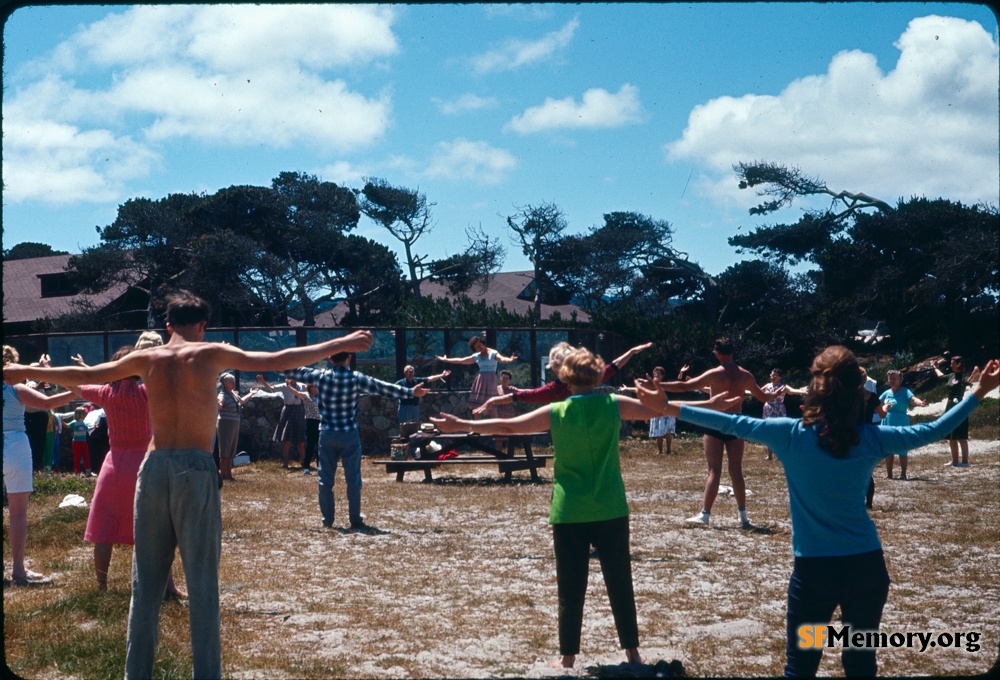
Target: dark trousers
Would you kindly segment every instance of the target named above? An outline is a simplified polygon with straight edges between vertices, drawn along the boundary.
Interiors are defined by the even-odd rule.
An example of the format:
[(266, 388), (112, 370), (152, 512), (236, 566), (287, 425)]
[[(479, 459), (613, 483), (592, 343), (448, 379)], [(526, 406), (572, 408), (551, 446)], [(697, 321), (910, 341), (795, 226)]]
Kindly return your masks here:
[[(787, 609), (785, 677), (815, 677), (822, 655), (822, 649), (798, 649), (798, 627), (805, 625), (827, 625), (837, 605), (841, 608), (843, 625), (851, 625), (852, 631), (875, 631), (879, 629), (883, 607), (887, 599), (890, 581), (881, 549), (871, 552), (846, 556), (810, 558), (796, 558), (788, 589)], [(875, 649), (843, 648), (842, 663), (846, 676), (875, 677), (877, 668)]]
[(303, 466), (305, 469), (309, 469), (313, 459), (318, 460), (318, 444), (321, 420), (307, 419), (305, 421), (305, 429), (306, 439)]
[(45, 448), (45, 440), (48, 423), (48, 414), (44, 411), (26, 412), (24, 416), (25, 426), (25, 430), (28, 438), (32, 456), (32, 466), (33, 470), (41, 470), (44, 464), (43, 460)]
[(597, 549), (602, 571), (622, 649), (637, 648), (639, 643), (629, 547), (629, 516), (596, 522), (561, 524), (552, 524), (557, 577), (559, 646), (561, 655), (579, 654), (584, 603), (588, 581), (591, 543)]

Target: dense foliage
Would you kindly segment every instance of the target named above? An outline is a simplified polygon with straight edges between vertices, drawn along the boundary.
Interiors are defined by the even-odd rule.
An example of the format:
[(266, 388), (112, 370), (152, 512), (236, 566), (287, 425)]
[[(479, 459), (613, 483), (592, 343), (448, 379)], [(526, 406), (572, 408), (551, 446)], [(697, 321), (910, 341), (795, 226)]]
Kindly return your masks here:
[[(851, 343), (889, 356), (930, 355), (947, 349), (977, 360), (998, 353), (998, 238), (1000, 219), (996, 206), (968, 206), (944, 199), (911, 198), (892, 205), (861, 192), (831, 191), (823, 181), (779, 164), (758, 162), (734, 165), (739, 185), (766, 198), (749, 213), (762, 217), (807, 196), (829, 196), (826, 210), (806, 210), (794, 224), (759, 225), (728, 240), (740, 255), (754, 255), (713, 276), (672, 246), (676, 227), (664, 220), (630, 211), (608, 212), (600, 225), (572, 234), (562, 210), (553, 203), (523, 206), (504, 219), (501, 230), (467, 229), (465, 247), (459, 253), (434, 260), (418, 251), (420, 238), (432, 228), (431, 204), (422, 193), (370, 177), (361, 190), (342, 187), (302, 173), (282, 172), (268, 187), (232, 186), (209, 195), (173, 194), (160, 199), (134, 198), (121, 205), (115, 222), (98, 230), (101, 243), (70, 259), (70, 272), (82, 290), (98, 291), (120, 282), (143, 294), (149, 327), (163, 326), (158, 306), (166, 291), (183, 286), (197, 291), (213, 304), (212, 325), (283, 325), (293, 316), (313, 326), (317, 313), (341, 304), (341, 325), (474, 326), (576, 325), (576, 318), (541, 319), (540, 305), (574, 303), (590, 314), (592, 325), (622, 334), (625, 345), (653, 340), (656, 348), (637, 357), (634, 369), (642, 372), (662, 363), (672, 372), (686, 363), (702, 369), (713, 338), (726, 334), (737, 341), (739, 361), (756, 370), (807, 365), (815, 349), (830, 343)], [(503, 231), (534, 267), (534, 314), (518, 315), (501, 304), (490, 307), (464, 296), (502, 267), (505, 252), (499, 241)], [(351, 233), (364, 214), (404, 245), (403, 265), (385, 245)], [(112, 318), (82, 309), (51, 328), (107, 328)], [(425, 277), (446, 284), (453, 300), (420, 298), (418, 282)], [(5, 259), (57, 253), (43, 244), (23, 243), (4, 252)]]

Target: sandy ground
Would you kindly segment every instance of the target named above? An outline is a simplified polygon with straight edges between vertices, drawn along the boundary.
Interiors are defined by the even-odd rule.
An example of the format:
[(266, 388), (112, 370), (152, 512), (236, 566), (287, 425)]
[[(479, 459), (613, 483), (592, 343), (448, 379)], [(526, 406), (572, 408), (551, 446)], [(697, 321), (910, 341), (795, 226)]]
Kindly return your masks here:
[[(244, 469), (237, 489), (224, 491), (225, 523), (222, 597), (225, 672), (239, 678), (331, 677), (374, 678), (441, 677), (551, 677), (565, 674), (548, 666), (557, 653), (554, 565), (547, 516), (551, 470), (542, 483), (501, 483), (485, 468), (449, 468), (432, 484), (419, 483), (419, 472), (398, 483), (370, 460), (365, 463), (364, 509), (377, 533), (368, 535), (319, 528), (313, 479), (294, 476), (302, 495), (290, 504), (272, 498), (266, 474)], [(761, 448), (750, 447), (746, 462), (751, 517), (760, 531), (740, 531), (732, 498), (720, 496), (710, 529), (689, 528), (681, 521), (699, 507), (704, 474), (700, 450), (673, 456), (636, 455), (622, 462), (632, 514), (633, 567), (643, 653), (648, 661), (679, 659), (691, 676), (780, 676), (783, 667), (785, 590), (791, 565), (787, 494), (778, 463), (764, 462)], [(911, 483), (877, 478), (875, 518), (880, 530), (894, 583), (884, 617), (883, 630), (981, 631), (982, 651), (891, 649), (880, 653), (881, 672), (888, 675), (974, 674), (989, 669), (1000, 643), (996, 614), (1000, 609), (1000, 548), (997, 543), (1000, 446), (996, 442), (972, 441), (973, 468), (946, 468), (948, 444), (940, 443), (911, 452)], [(577, 676), (622, 662), (597, 560), (593, 560)], [(842, 675), (836, 650), (825, 656), (820, 675)], [(345, 524), (342, 478), (336, 488), (339, 524)], [(251, 513), (273, 517), (272, 523), (250, 525), (241, 519)], [(965, 534), (963, 524), (986, 521), (985, 533)], [(957, 523), (953, 537), (940, 530), (941, 519)]]

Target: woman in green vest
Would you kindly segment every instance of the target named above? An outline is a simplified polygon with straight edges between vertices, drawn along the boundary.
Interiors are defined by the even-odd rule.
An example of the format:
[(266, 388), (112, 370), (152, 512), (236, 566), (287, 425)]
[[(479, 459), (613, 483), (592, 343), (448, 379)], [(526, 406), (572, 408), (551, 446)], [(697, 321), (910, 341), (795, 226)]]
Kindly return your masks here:
[(641, 664), (629, 545), (629, 511), (621, 473), (618, 443), (621, 420), (644, 420), (658, 414), (645, 408), (637, 399), (614, 394), (602, 394), (594, 392), (604, 376), (604, 361), (586, 349), (578, 349), (567, 355), (558, 373), (559, 380), (570, 388), (571, 397), (510, 419), (463, 420), (446, 413), (431, 419), (443, 433), (470, 431), (487, 435), (510, 435), (551, 430), (554, 453), (554, 474), (549, 522), (552, 526), (557, 575), (560, 659), (558, 665), (572, 669), (579, 650), (591, 544), (597, 549), (621, 646), (629, 663)]

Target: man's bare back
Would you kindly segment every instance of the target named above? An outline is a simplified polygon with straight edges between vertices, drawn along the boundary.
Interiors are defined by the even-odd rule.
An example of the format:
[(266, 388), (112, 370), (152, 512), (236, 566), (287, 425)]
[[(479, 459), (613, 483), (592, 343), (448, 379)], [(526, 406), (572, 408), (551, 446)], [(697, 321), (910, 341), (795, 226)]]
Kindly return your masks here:
[[(695, 380), (701, 380), (705, 390), (712, 396), (723, 393), (727, 393), (731, 396), (741, 396), (747, 391), (753, 393), (755, 389), (759, 389), (754, 377), (750, 372), (734, 363), (726, 363), (710, 370)], [(742, 413), (742, 400), (723, 410), (732, 413)]]
[[(730, 360), (721, 359), (721, 365), (711, 369), (696, 377), (685, 381), (673, 381), (665, 383), (661, 383), (661, 387), (667, 392), (679, 392), (693, 390), (705, 391), (713, 396), (727, 392), (731, 397), (738, 396), (742, 397), (745, 392), (750, 391), (753, 396), (764, 403), (768, 400), (767, 395), (761, 390), (752, 374)], [(722, 410), (731, 413), (742, 413), (742, 400)]]

